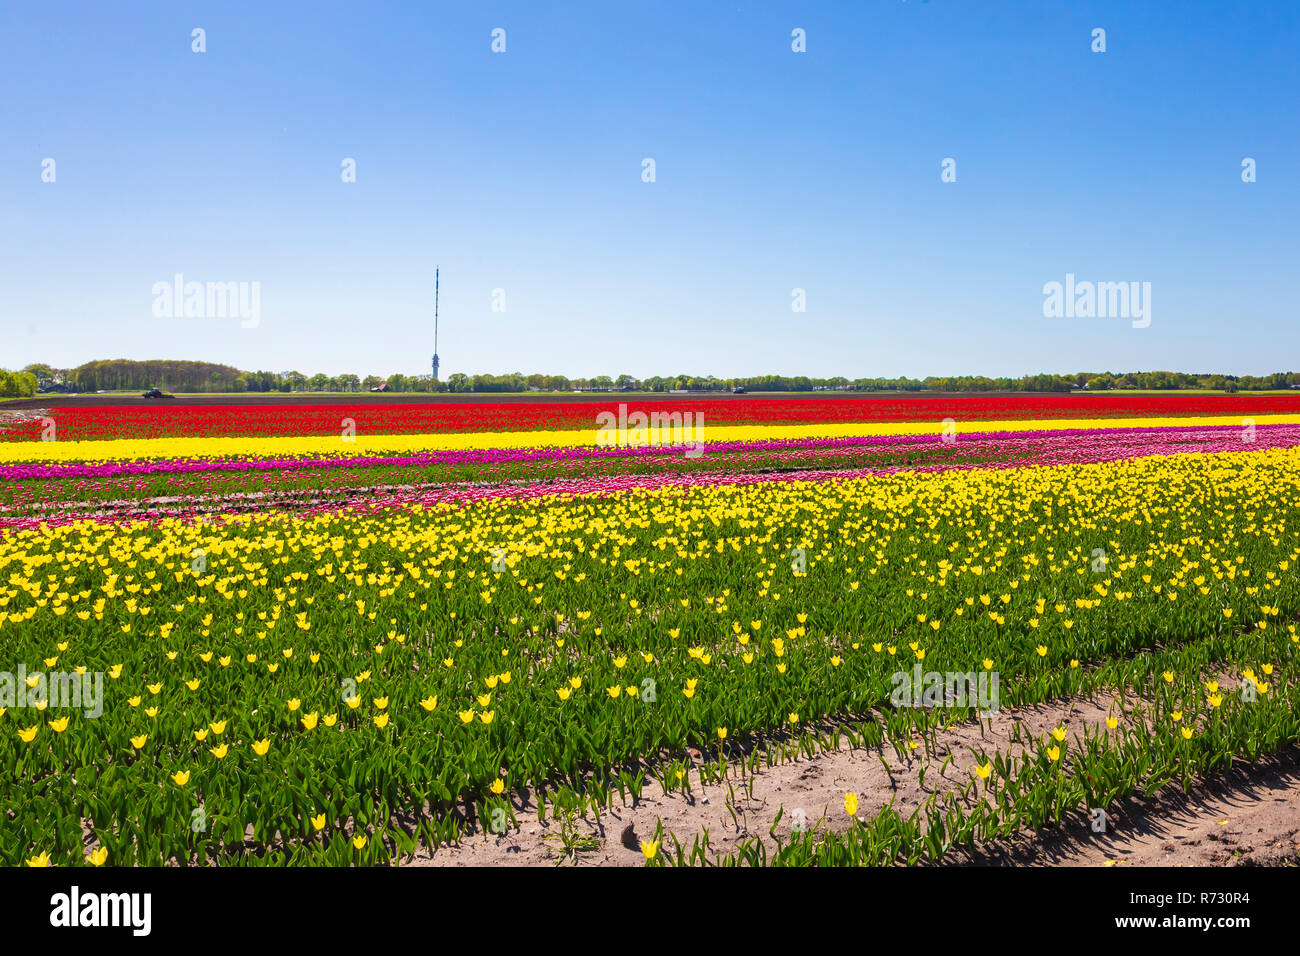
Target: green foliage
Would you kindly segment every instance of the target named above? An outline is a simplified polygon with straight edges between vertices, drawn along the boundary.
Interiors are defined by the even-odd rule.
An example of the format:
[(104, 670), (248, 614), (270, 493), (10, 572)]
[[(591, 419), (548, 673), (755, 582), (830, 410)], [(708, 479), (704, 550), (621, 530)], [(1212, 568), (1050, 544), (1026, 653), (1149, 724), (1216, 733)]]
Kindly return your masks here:
[(629, 374), (577, 378), (539, 373), (475, 374), (455, 373), (438, 382), (429, 375), (393, 374), (386, 379), (373, 374), (363, 377), (349, 373), (334, 376), (318, 373), (309, 377), (299, 372), (242, 371), (232, 367), (201, 362), (161, 360), (137, 362), (122, 359), (91, 362), (71, 370), (59, 370), (43, 364), (29, 365), (24, 371), (36, 376), (36, 387), (72, 391), (141, 389), (155, 386), (177, 392), (363, 392), (387, 382), (390, 393), (521, 393), (533, 390), (551, 392), (585, 391), (726, 392), (739, 387), (751, 392), (878, 391), (991, 393), (997, 392), (1065, 393), (1075, 390), (1101, 391), (1110, 389), (1145, 390), (1211, 389), (1231, 392), (1287, 389), (1300, 384), (1300, 372), (1279, 372), (1264, 376), (1240, 376), (1159, 371), (1120, 373), (1035, 374), (1018, 377), (947, 376), (923, 378), (861, 378), (766, 375), (724, 378), (693, 375), (653, 376), (640, 380)]
[(34, 395), (37, 385), (37, 376), (30, 371), (12, 372), (0, 369), (0, 397), (29, 397)]

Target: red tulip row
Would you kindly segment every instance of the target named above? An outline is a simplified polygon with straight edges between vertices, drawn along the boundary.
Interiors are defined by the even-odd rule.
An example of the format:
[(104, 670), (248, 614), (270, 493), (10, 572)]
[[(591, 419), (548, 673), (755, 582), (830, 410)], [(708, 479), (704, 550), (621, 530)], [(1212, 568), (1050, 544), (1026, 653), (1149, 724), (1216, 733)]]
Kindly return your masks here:
[[(614, 396), (558, 402), (489, 402), (221, 405), (177, 405), (138, 407), (67, 407), (50, 411), (58, 440), (134, 439), (191, 436), (287, 436), (336, 434), (349, 418), (358, 433), (389, 434), (595, 429), (598, 415), (626, 405), (630, 411), (702, 414), (708, 425), (929, 421), (1034, 420), (1214, 415), (1245, 416), (1300, 413), (1300, 395), (1233, 396), (1109, 395), (977, 396), (945, 397), (921, 396), (698, 399), (687, 396), (653, 399)], [(45, 426), (39, 418), (0, 428), (0, 441), (40, 441)]]

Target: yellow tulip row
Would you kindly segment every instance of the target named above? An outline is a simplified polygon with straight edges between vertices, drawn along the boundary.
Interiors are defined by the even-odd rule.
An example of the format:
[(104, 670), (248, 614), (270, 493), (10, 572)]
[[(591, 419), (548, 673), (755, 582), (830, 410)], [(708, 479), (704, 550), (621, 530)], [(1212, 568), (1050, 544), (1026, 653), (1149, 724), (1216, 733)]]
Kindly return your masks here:
[[(420, 452), (475, 449), (514, 449), (540, 447), (596, 447), (599, 431), (594, 427), (580, 430), (387, 435), (321, 436), (234, 437), (197, 437), (92, 441), (0, 442), (0, 464), (24, 462), (74, 462), (91, 463), (132, 460), (166, 460), (212, 458), (249, 458), (385, 454), (400, 455)], [(752, 441), (941, 434), (945, 426), (938, 422), (869, 422), (836, 424), (706, 426), (700, 435), (704, 442)], [(1233, 426), (1242, 422), (1238, 416), (1219, 417), (1187, 417), (982, 421), (957, 421), (956, 434), (1084, 429)], [(1251, 420), (1257, 425), (1300, 424), (1300, 415), (1260, 415)]]

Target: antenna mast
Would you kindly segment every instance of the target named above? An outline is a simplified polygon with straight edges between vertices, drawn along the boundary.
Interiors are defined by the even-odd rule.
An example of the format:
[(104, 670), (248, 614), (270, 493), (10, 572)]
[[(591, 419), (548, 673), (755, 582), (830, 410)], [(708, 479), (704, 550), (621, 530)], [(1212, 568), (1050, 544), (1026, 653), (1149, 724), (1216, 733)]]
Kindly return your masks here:
[(438, 327), (438, 307), (439, 285), (439, 270), (436, 266), (435, 271), (435, 347), (432, 359), (432, 376), (434, 381), (437, 381), (439, 377), (439, 357), (437, 351)]

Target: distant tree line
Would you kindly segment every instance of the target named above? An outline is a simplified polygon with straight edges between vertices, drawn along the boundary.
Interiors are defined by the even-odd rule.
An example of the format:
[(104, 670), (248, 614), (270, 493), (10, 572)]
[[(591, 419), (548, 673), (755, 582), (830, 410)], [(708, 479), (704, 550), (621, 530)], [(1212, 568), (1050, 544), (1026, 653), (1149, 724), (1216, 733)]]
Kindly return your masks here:
[(1164, 371), (1116, 373), (1081, 372), (1073, 375), (1036, 374), (1019, 377), (970, 376), (911, 378), (824, 378), (771, 375), (720, 379), (713, 376), (652, 376), (641, 380), (629, 374), (575, 378), (558, 375), (512, 373), (500, 375), (455, 373), (437, 382), (428, 374), (410, 376), (400, 373), (388, 376), (346, 374), (331, 376), (319, 373), (309, 376), (297, 371), (245, 371), (226, 365), (176, 360), (134, 361), (120, 359), (90, 362), (73, 369), (58, 369), (42, 364), (31, 365), (19, 372), (0, 372), (0, 396), (28, 395), (35, 391), (89, 392), (159, 388), (175, 392), (356, 392), (377, 389), (402, 393), (503, 393), (587, 391), (730, 391), (741, 387), (747, 391), (800, 392), (826, 391), (985, 392), (1011, 391), (1061, 393), (1076, 390), (1173, 390), (1195, 388), (1233, 392), (1292, 388), (1300, 383), (1300, 373), (1290, 372), (1259, 376), (1184, 373)]
[(0, 397), (29, 397), (34, 395), (38, 386), (36, 376), (28, 371), (11, 372), (0, 369)]
[(132, 390), (156, 387), (185, 392), (214, 392), (247, 391), (250, 374), (229, 366), (200, 362), (173, 360), (132, 361), (120, 359), (90, 362), (73, 369), (57, 369), (44, 364), (29, 365), (23, 370), (35, 376), (39, 392), (83, 392)]

